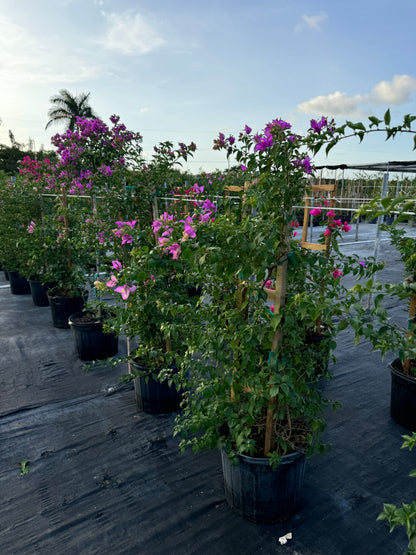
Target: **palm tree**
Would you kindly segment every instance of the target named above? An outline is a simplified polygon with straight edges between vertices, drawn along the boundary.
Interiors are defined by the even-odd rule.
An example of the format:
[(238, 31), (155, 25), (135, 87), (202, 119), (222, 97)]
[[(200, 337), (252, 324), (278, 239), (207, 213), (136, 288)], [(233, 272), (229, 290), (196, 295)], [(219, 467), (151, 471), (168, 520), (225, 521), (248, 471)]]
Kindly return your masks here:
[(61, 89), (58, 94), (51, 97), (50, 100), (52, 105), (48, 112), (49, 120), (45, 127), (45, 130), (54, 123), (58, 123), (62, 121), (67, 122), (68, 128), (72, 131), (74, 130), (77, 116), (91, 118), (97, 117), (88, 102), (90, 93), (82, 93), (76, 96), (71, 95), (67, 89)]

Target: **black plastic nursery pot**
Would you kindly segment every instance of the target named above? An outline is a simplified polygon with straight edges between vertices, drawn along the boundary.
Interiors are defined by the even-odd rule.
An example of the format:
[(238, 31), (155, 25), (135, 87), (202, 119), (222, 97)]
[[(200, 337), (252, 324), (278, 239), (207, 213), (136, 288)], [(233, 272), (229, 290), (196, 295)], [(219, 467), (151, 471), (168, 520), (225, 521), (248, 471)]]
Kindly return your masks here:
[(402, 365), (399, 359), (395, 359), (389, 366), (391, 371), (391, 404), (390, 402), (391, 415), (394, 421), (408, 430), (416, 432), (416, 379), (403, 373), (402, 370)]
[(59, 328), (69, 328), (69, 318), (71, 315), (82, 311), (87, 300), (87, 296), (83, 297), (82, 296), (74, 297), (63, 297), (51, 295), (48, 295), (49, 303), (51, 307), (52, 322), (54, 327)]
[(16, 271), (9, 271), (10, 287), (11, 293), (15, 295), (21, 295), (30, 294), (30, 288), (28, 280), (22, 276)]
[[(147, 377), (143, 376), (134, 379), (135, 398), (138, 409), (145, 412), (153, 414), (161, 414), (174, 412), (179, 410), (183, 395), (181, 391), (177, 391), (174, 383), (170, 387), (166, 381), (161, 383), (155, 380), (149, 375)], [(132, 367), (138, 371), (150, 373), (150, 369), (139, 364), (131, 360)]]
[(57, 283), (47, 283), (43, 284), (40, 280), (29, 280), (30, 290), (32, 297), (33, 302), (35, 306), (44, 307), (49, 306), (49, 300), (47, 294), (48, 290), (55, 286)]
[(70, 316), (68, 321), (73, 334), (77, 356), (82, 360), (88, 361), (105, 359), (116, 355), (118, 351), (118, 337), (114, 334), (107, 334), (103, 332), (103, 323), (96, 321), (86, 321), (84, 312), (78, 312)]
[(298, 452), (283, 456), (280, 464), (275, 470), (270, 466), (269, 459), (252, 457), (236, 453), (237, 464), (230, 459), (226, 452), (222, 449), (221, 453), (226, 501), (232, 510), (249, 521), (261, 524), (271, 524), (287, 520), (303, 508), (303, 497), (302, 493), (306, 458), (304, 454)]

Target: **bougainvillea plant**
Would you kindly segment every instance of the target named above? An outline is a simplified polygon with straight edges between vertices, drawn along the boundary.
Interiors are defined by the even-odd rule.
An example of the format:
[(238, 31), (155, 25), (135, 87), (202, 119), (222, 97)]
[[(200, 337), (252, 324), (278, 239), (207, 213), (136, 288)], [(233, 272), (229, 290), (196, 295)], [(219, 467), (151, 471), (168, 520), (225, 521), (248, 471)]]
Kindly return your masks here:
[[(214, 142), (214, 149), (225, 151), (228, 158), (235, 158), (251, 185), (244, 189), (242, 214), (237, 218), (232, 214), (217, 215), (209, 230), (195, 230), (199, 250), (193, 267), (204, 292), (197, 311), (189, 313), (187, 331), (188, 350), (184, 358), (191, 379), (182, 414), (177, 419), (176, 433), (182, 436), (182, 447), (191, 446), (195, 450), (220, 446), (241, 453), (270, 458), (271, 465), (278, 465), (282, 455), (298, 450), (311, 451), (322, 448), (317, 438), (325, 425), (324, 412), (329, 403), (316, 385), (317, 376), (314, 358), (319, 347), (307, 338), (310, 330), (321, 319), (332, 326), (330, 341), (334, 348), (336, 333), (350, 323), (352, 305), (358, 304), (360, 295), (345, 289), (342, 276), (350, 272), (360, 278), (370, 278), (379, 266), (373, 262), (343, 256), (337, 247), (336, 236), (348, 230), (348, 224), (338, 221), (330, 209), (321, 211), (328, 225), (321, 240), (330, 246), (330, 252), (305, 250), (294, 235), (296, 226), (293, 207), (303, 204), (303, 198), (308, 189), (308, 177), (313, 171), (311, 157), (325, 147), (327, 152), (339, 141), (352, 135), (362, 140), (366, 133), (385, 130), (389, 139), (400, 131), (411, 131), (412, 118), (406, 117), (402, 126), (390, 127), (390, 116), (387, 112), (383, 121), (371, 118), (368, 130), (362, 123), (348, 122), (340, 127), (326, 118), (311, 122), (308, 134), (302, 137), (292, 131), (290, 124), (280, 119), (271, 120), (259, 134), (246, 125), (237, 138), (221, 134)], [(271, 312), (265, 290), (274, 289), (268, 293), (274, 305)], [(319, 377), (329, 377), (324, 368)]]

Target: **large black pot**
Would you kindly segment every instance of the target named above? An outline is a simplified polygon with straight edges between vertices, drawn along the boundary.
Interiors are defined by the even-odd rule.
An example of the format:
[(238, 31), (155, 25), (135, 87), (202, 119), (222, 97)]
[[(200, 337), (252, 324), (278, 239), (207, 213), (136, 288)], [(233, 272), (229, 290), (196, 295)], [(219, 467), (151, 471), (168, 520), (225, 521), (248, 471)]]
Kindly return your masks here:
[(56, 283), (47, 283), (43, 284), (40, 280), (29, 280), (30, 289), (32, 297), (33, 302), (35, 306), (44, 307), (49, 306), (49, 300), (47, 295), (47, 291), (56, 285)]
[(117, 355), (118, 350), (118, 337), (114, 334), (105, 334), (103, 331), (103, 326), (102, 322), (89, 320), (85, 313), (79, 312), (70, 316), (68, 321), (72, 331), (74, 338), (77, 355), (81, 360), (88, 361), (104, 359)]
[(235, 512), (250, 521), (257, 523), (270, 524), (287, 520), (302, 508), (303, 504), (302, 492), (305, 466), (305, 455), (298, 452), (283, 456), (280, 465), (273, 470), (267, 458), (256, 458), (244, 455), (236, 454), (237, 464), (231, 461), (226, 452), (222, 449), (221, 453), (226, 501)]
[(87, 296), (69, 297), (64, 297), (53, 295), (48, 295), (49, 303), (51, 307), (51, 311), (53, 326), (57, 328), (69, 328), (69, 318), (71, 315), (82, 311), (87, 300)]
[(10, 287), (11, 293), (17, 295), (21, 295), (30, 294), (30, 288), (28, 280), (22, 276), (16, 271), (9, 271)]
[(182, 399), (182, 392), (177, 390), (174, 383), (170, 387), (166, 381), (161, 383), (150, 376), (151, 372), (149, 368), (142, 366), (136, 362), (132, 361), (130, 363), (133, 369), (139, 372), (143, 372), (146, 374), (134, 379), (135, 398), (138, 409), (148, 413), (157, 414), (169, 413), (179, 410)]
[(390, 407), (393, 420), (408, 430), (416, 432), (416, 378), (403, 374), (402, 369), (402, 365), (399, 359), (395, 359), (390, 365), (391, 375), (391, 400)]

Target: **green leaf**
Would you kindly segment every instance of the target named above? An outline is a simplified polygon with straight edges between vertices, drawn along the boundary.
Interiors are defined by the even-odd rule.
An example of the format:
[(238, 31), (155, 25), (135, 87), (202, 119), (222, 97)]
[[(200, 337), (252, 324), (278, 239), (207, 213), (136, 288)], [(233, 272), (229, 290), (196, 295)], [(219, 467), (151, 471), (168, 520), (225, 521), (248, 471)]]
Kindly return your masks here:
[(20, 462), (21, 471), (20, 476), (23, 476), (29, 472), (29, 463), (30, 461), (25, 459)]
[(341, 331), (348, 327), (349, 324), (347, 320), (346, 319), (342, 319), (338, 326), (338, 331)]
[(337, 140), (334, 140), (330, 142), (327, 146), (325, 151), (327, 156), (329, 152), (337, 143)]
[(384, 121), (385, 125), (389, 126), (390, 125), (391, 117), (390, 111), (389, 109), (385, 112), (384, 117)]
[(381, 120), (374, 116), (371, 116), (367, 119), (369, 119), (371, 123), (370, 128), (374, 126), (378, 127), (382, 120)]

